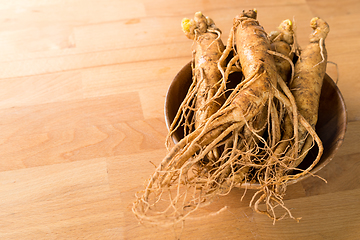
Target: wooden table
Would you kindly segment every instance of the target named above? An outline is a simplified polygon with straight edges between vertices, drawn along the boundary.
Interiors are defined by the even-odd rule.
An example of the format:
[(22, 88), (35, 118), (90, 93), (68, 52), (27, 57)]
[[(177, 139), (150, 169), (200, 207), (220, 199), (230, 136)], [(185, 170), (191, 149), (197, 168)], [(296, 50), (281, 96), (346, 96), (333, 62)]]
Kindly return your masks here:
[[(227, 205), (227, 210), (216, 216), (198, 221), (187, 221), (181, 235), (183, 239), (357, 239), (360, 235), (360, 103), (359, 99), (360, 85), (357, 77), (360, 72), (358, 57), (360, 50), (360, 2), (356, 0), (342, 1), (301, 0), (251, 1), (198, 1), (138, 0), (128, 1), (110, 0), (94, 1), (78, 0), (74, 1), (0, 0), (0, 235), (0, 239), (173, 239), (181, 233), (181, 229), (140, 226), (130, 210), (135, 195), (155, 169), (152, 163), (159, 164), (166, 152), (164, 143), (167, 132), (163, 112), (165, 94), (173, 77), (191, 58), (191, 42), (182, 33), (180, 23), (183, 17), (192, 18), (194, 13), (199, 10), (212, 17), (221, 29), (226, 40), (234, 16), (244, 9), (257, 8), (259, 22), (270, 32), (285, 18), (295, 18), (300, 45), (305, 45), (310, 32), (309, 21), (313, 16), (320, 16), (329, 22), (331, 31), (326, 41), (330, 60), (338, 65), (338, 85), (345, 99), (348, 112), (348, 126), (345, 141), (332, 161), (318, 174), (328, 182), (312, 177), (288, 187), (285, 203), (301, 221), (297, 223), (291, 219), (282, 220), (273, 225), (271, 220), (265, 216), (254, 213), (246, 200), (240, 201), (243, 192), (236, 189), (213, 206)], [(337, 71), (334, 64), (328, 64), (328, 74), (336, 79)]]

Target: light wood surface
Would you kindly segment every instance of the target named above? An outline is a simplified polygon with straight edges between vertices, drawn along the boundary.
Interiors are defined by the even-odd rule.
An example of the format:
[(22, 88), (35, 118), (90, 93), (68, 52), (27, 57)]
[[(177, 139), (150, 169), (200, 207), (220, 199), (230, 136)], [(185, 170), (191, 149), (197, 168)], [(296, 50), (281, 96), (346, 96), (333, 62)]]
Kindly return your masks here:
[[(358, 58), (360, 51), (360, 2), (356, 0), (341, 1), (301, 0), (252, 1), (210, 0), (203, 1), (135, 0), (130, 1), (110, 0), (94, 1), (90, 0), (59, 1), (29, 0), (0, 1), (0, 239), (174, 239), (180, 235), (182, 239), (357, 239), (360, 235), (360, 122), (359, 79), (360, 71)], [(309, 22), (313, 16), (319, 16), (328, 21), (331, 31), (326, 42), (330, 61), (337, 63), (339, 73), (338, 86), (344, 96), (348, 112), (348, 125), (345, 141), (332, 161), (318, 173), (328, 182), (312, 177), (288, 187), (285, 203), (296, 217), (303, 217), (299, 223), (289, 218), (274, 224), (265, 216), (254, 213), (247, 205), (251, 192), (240, 202), (243, 192), (237, 189), (215, 203), (212, 207), (229, 206), (225, 212), (202, 221), (186, 221), (184, 229), (140, 226), (130, 210), (134, 196), (155, 169), (153, 164), (159, 164), (166, 152), (164, 143), (166, 132), (163, 109), (166, 91), (173, 77), (191, 58), (191, 42), (181, 33), (180, 24), (182, 17), (192, 18), (196, 10), (211, 16), (223, 31), (223, 39), (227, 38), (233, 17), (243, 9), (257, 8), (259, 21), (269, 32), (285, 18), (296, 19), (298, 39), (301, 45), (305, 44), (310, 33)], [(337, 68), (329, 63), (327, 72), (333, 79), (337, 79)]]

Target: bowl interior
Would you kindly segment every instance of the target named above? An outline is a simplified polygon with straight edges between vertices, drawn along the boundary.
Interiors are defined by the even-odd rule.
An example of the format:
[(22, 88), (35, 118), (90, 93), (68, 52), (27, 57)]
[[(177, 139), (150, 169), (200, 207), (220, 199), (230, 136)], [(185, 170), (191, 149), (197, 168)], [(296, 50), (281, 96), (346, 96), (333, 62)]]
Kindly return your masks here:
[[(320, 99), (318, 121), (316, 127), (316, 131), (322, 141), (324, 149), (323, 155), (318, 163), (311, 171), (313, 175), (325, 166), (325, 165), (329, 163), (342, 143), (345, 135), (347, 123), (347, 115), (345, 103), (341, 93), (334, 81), (326, 74), (324, 78)], [(171, 83), (168, 90), (165, 101), (165, 119), (168, 129), (176, 114), (179, 107), (186, 95), (192, 80), (192, 76), (191, 61), (180, 70)], [(307, 156), (299, 166), (300, 169), (306, 169), (312, 162), (317, 154), (318, 149), (315, 147), (310, 150)], [(180, 127), (173, 135), (173, 140), (175, 144), (185, 135)], [(295, 180), (290, 180), (287, 184), (293, 184), (311, 175), (308, 174)], [(255, 183), (256, 184), (243, 184), (242, 187), (251, 188), (256, 188), (260, 185)], [(239, 77), (235, 75), (230, 75), (229, 82), (236, 82)]]

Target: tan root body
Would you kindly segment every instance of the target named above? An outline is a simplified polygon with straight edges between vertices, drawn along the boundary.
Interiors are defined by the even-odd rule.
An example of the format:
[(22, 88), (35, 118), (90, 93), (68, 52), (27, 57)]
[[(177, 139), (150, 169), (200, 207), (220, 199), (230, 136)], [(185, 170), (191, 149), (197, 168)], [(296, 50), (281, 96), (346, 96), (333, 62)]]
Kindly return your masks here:
[[(298, 51), (295, 44), (292, 22), (288, 19), (281, 24), (278, 31), (269, 36), (256, 19), (257, 10), (244, 11), (235, 17), (225, 49), (221, 42), (220, 33), (213, 21), (200, 13), (195, 14), (194, 20), (183, 19), (182, 26), (185, 35), (194, 41), (193, 82), (170, 129), (169, 137), (178, 127), (186, 127), (184, 137), (172, 147), (148, 181), (144, 191), (138, 194), (132, 210), (140, 221), (164, 225), (172, 224), (182, 221), (199, 208), (210, 204), (215, 197), (227, 194), (234, 188), (246, 183), (260, 184), (250, 203), (256, 212), (265, 214), (275, 221), (288, 216), (295, 219), (283, 201), (288, 181), (308, 174), (320, 159), (323, 150), (321, 141), (314, 129), (315, 123), (311, 117), (317, 114), (321, 83), (325, 73), (326, 55), (324, 40), (327, 34), (323, 34), (326, 24), (321, 19), (311, 20), (314, 31), (310, 40), (310, 46), (302, 51), (298, 61), (294, 64)], [(317, 155), (311, 165), (301, 169), (296, 168), (313, 145), (317, 145)], [(241, 71), (242, 75), (234, 89), (226, 89), (233, 72)], [(316, 98), (311, 102), (304, 101), (303, 96), (316, 94)], [(278, 206), (282, 211), (278, 217)], [(307, 85), (307, 89), (303, 88), (303, 84)]]
[(186, 36), (194, 41), (193, 60), (193, 80), (187, 95), (174, 120), (170, 128), (170, 132), (169, 137), (179, 126), (182, 119), (185, 119), (184, 130), (184, 135), (186, 135), (193, 130), (205, 122), (205, 120), (219, 109), (224, 101), (224, 96), (215, 99), (213, 98), (219, 87), (221, 78), (221, 74), (217, 67), (218, 60), (221, 56), (224, 49), (224, 46), (221, 40), (221, 32), (215, 25), (212, 19), (203, 15), (201, 12), (197, 12), (192, 20), (186, 18), (182, 20), (182, 29)]

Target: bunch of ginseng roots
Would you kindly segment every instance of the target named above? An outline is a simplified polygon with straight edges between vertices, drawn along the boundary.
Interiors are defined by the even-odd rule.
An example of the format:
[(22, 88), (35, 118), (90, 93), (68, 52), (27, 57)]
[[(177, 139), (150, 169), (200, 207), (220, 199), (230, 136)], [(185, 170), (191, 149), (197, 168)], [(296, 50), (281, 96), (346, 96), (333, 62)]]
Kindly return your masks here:
[[(216, 26), (213, 20), (199, 12), (195, 13), (194, 19), (183, 19), (182, 28), (186, 36), (193, 40), (192, 83), (170, 127), (167, 143), (169, 151), (148, 181), (143, 191), (137, 194), (132, 210), (140, 221), (164, 226), (182, 221), (195, 211), (211, 203), (215, 197), (228, 194), (232, 188), (247, 184), (257, 184), (258, 188), (253, 195), (249, 204), (256, 212), (268, 215), (274, 222), (287, 216), (296, 219), (285, 205), (283, 199), (288, 181), (298, 178), (310, 173), (321, 157), (323, 150), (322, 142), (315, 131), (315, 125), (317, 121), (319, 101), (323, 79), (326, 71), (327, 55), (324, 41), (329, 31), (329, 25), (323, 20), (316, 17), (310, 20), (310, 25), (313, 30), (310, 36), (308, 45), (303, 49), (298, 46), (294, 32), (294, 23), (290, 20), (284, 20), (277, 29), (268, 35), (258, 21), (256, 10), (245, 10), (235, 18), (226, 45), (221, 41), (221, 31)], [(311, 164), (304, 169), (297, 168), (309, 151), (316, 146), (317, 154)], [(180, 127), (185, 136), (170, 149), (171, 137)], [(229, 88), (229, 79), (236, 75), (237, 82), (234, 88)], [(274, 209), (283, 209), (280, 215)]]

